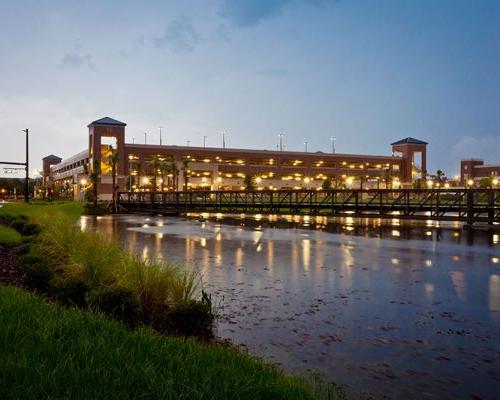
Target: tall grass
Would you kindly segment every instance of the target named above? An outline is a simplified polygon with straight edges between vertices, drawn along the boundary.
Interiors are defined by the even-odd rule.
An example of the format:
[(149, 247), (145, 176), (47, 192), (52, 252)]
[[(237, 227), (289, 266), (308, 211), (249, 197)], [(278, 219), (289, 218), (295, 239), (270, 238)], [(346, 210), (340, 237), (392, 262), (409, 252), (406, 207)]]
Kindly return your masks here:
[(12, 246), (21, 243), (21, 235), (15, 230), (11, 228), (7, 227), (3, 225), (0, 225), (0, 244), (3, 245)]
[(166, 314), (177, 305), (200, 299), (201, 282), (198, 275), (192, 271), (188, 271), (173, 263), (151, 259), (145, 261), (132, 252), (123, 250), (117, 242), (96, 231), (83, 231), (73, 224), (71, 219), (63, 215), (42, 214), (36, 220), (44, 228), (33, 245), (32, 251), (47, 260), (59, 279), (81, 282), (92, 291), (97, 291), (102, 288), (117, 287), (127, 288), (135, 294), (140, 304), (141, 320), (148, 324), (152, 324), (162, 330), (174, 329), (157, 321), (165, 321)]
[(271, 366), (238, 351), (220, 346), (201, 344), (193, 340), (160, 336), (146, 328), (131, 332), (122, 325), (99, 314), (93, 314), (76, 309), (62, 308), (16, 288), (0, 286), (0, 398), (4, 400), (19, 399), (196, 399), (285, 399), (290, 400), (322, 398), (337, 398), (335, 394), (326, 387), (320, 392), (312, 388), (306, 380), (286, 375)]

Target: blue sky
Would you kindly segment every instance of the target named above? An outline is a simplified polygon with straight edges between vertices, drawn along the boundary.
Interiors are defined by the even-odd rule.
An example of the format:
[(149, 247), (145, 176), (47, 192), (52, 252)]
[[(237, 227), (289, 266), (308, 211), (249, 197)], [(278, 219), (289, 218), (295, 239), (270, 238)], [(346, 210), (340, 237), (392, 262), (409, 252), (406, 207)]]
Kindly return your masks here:
[(337, 152), (390, 154), (390, 142), (410, 135), (429, 142), (429, 170), (443, 168), (450, 176), (458, 172), (460, 157), (483, 157), (489, 162), (500, 162), (500, 1), (423, 0), (419, 1), (274, 0), (134, 1), (52, 1), (2, 0), (0, 12), (0, 160), (23, 158), (22, 128), (29, 127), (32, 132), (32, 163), (38, 168), (42, 157), (51, 153), (67, 157), (87, 147), (87, 123), (106, 115), (128, 123), (127, 138), (142, 141), (147, 130), (150, 142), (158, 142), (158, 126), (162, 126), (167, 143), (200, 145), (205, 134), (208, 146), (221, 146), (221, 130), (227, 131), (227, 146), (276, 149), (277, 133), (284, 132), (286, 149), (302, 150), (307, 139), (309, 151), (330, 149), (329, 136), (336, 136)]

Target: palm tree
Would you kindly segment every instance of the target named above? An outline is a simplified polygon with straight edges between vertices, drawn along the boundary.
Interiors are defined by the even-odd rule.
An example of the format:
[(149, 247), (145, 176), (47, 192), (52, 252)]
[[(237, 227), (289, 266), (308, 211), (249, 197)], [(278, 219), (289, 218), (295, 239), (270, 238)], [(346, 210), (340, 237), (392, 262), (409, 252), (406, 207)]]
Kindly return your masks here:
[(249, 191), (253, 191), (255, 188), (254, 181), (253, 177), (249, 174), (246, 174), (244, 178), (244, 185), (246, 190)]
[(445, 172), (440, 169), (438, 169), (435, 176), (437, 181), (441, 184), (445, 179)]
[(91, 173), (89, 174), (89, 178), (92, 184), (92, 189), (93, 207), (97, 209), (98, 195), (98, 189), (97, 187), (100, 174), (100, 162), (98, 159), (94, 159), (93, 161)]
[(321, 190), (330, 190), (332, 186), (332, 178), (330, 177), (325, 177), (327, 178), (323, 180), (321, 188), (323, 189)]
[(382, 172), (382, 179), (384, 180), (386, 189), (390, 188), (390, 183), (392, 179), (392, 172), (390, 168), (385, 168)]
[(117, 206), (117, 187), (116, 183), (117, 173), (117, 167), (119, 160), (120, 156), (118, 151), (114, 151), (110, 146), (111, 155), (108, 159), (108, 164), (111, 168), (112, 182), (112, 200), (113, 212), (116, 213), (118, 209)]
[(153, 169), (153, 178), (152, 180), (153, 192), (157, 191), (157, 180), (158, 168), (161, 162), (161, 161), (158, 155), (154, 155), (151, 160), (151, 162)]
[(159, 166), (161, 181), (161, 191), (164, 191), (165, 181), (165, 177), (168, 175), (170, 167), (168, 163), (163, 160), (161, 161), (160, 162)]
[(177, 166), (176, 157), (172, 155), (172, 156), (169, 157), (170, 167), (170, 169), (172, 173), (172, 186), (174, 191), (176, 191), (178, 188), (178, 171)]
[(189, 178), (188, 172), (189, 166), (189, 161), (188, 159), (184, 159), (183, 162), (183, 169), (184, 189), (186, 191), (188, 190)]

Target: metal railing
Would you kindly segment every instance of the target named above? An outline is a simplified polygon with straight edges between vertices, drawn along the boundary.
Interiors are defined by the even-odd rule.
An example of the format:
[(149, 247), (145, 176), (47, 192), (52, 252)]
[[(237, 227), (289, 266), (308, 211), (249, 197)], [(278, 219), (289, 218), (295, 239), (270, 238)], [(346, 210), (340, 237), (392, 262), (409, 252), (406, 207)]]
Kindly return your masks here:
[(354, 190), (281, 190), (237, 191), (188, 191), (166, 192), (119, 192), (119, 205), (130, 212), (137, 211), (182, 213), (191, 212), (261, 213), (278, 214), (305, 214), (312, 215), (418, 219), (462, 221), (472, 224), (476, 222), (500, 223), (500, 189), (376, 189)]

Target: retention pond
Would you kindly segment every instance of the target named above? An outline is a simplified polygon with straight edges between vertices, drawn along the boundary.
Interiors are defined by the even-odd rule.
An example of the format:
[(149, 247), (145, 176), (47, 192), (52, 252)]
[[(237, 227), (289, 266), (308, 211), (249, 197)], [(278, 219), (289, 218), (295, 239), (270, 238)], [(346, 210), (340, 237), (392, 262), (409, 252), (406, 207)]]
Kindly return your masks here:
[(146, 257), (157, 257), (181, 263), (201, 273), (207, 290), (220, 306), (221, 315), (217, 328), (218, 336), (245, 347), (250, 352), (293, 372), (319, 374), (326, 380), (333, 380), (345, 386), (350, 397), (368, 399), (500, 399), (500, 231), (488, 230), (467, 231), (455, 224), (441, 225), (435, 222), (411, 222), (343, 219), (335, 221), (311, 217), (241, 216), (205, 215), (185, 218), (134, 216), (102, 217), (82, 217), (81, 224), (83, 229), (96, 229), (119, 240), (123, 245)]

